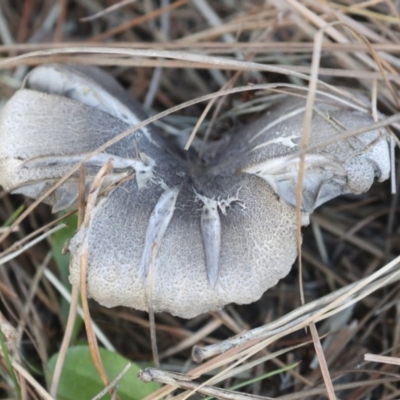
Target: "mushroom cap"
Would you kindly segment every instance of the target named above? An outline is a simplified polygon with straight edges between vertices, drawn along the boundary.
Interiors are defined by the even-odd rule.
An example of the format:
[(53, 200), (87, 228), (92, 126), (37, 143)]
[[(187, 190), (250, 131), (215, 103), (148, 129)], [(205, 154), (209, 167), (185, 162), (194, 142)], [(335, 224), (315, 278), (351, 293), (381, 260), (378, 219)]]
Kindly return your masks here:
[[(111, 157), (115, 169), (106, 178), (105, 186), (114, 185), (100, 197), (91, 214), (89, 227), (81, 227), (70, 243), (70, 280), (73, 285), (79, 285), (81, 244), (87, 239), (87, 287), (89, 296), (107, 307), (122, 305), (142, 310), (166, 311), (187, 319), (210, 310), (217, 310), (232, 302), (241, 304), (253, 302), (288, 273), (297, 256), (295, 207), (299, 159), (296, 155), (299, 149), (305, 108), (305, 99), (279, 94), (270, 110), (257, 121), (226, 133), (229, 138), (203, 163), (194, 152), (184, 153), (175, 141), (150, 125), (121, 140), (86, 163), (87, 190), (101, 167)], [(23, 87), (9, 101), (0, 114), (0, 183), (5, 189), (37, 198), (76, 164), (101, 145), (146, 118), (146, 114), (109, 75), (96, 67), (39, 66), (27, 76)], [(306, 155), (302, 208), (304, 224), (314, 208), (341, 194), (366, 192), (375, 179), (386, 180), (390, 171), (389, 152), (386, 137), (378, 131), (371, 131), (317, 149)], [(373, 120), (366, 110), (353, 108), (347, 103), (328, 95), (320, 94), (313, 115), (310, 142), (313, 146), (344, 131), (369, 125)], [(78, 175), (74, 175), (45, 200), (56, 210), (75, 207), (78, 195)]]

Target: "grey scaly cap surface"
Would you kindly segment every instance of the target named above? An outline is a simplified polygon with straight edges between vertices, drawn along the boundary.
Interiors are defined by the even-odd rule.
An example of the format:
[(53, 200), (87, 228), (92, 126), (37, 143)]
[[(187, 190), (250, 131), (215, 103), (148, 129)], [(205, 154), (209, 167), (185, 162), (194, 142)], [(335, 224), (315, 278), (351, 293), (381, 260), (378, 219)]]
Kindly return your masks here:
[[(252, 123), (230, 132), (229, 137), (206, 165), (198, 162), (196, 155), (184, 153), (171, 138), (167, 138), (153, 126), (148, 126), (124, 139), (87, 162), (87, 188), (102, 165), (112, 157), (114, 168), (105, 185), (116, 184), (115, 188), (100, 197), (92, 213), (89, 227), (80, 229), (71, 241), (69, 248), (71, 254), (70, 277), (72, 284), (79, 285), (79, 265), (81, 246), (84, 237), (88, 240), (87, 276), (88, 294), (101, 304), (110, 307), (123, 305), (142, 310), (166, 311), (181, 317), (190, 318), (210, 310), (217, 310), (232, 302), (241, 304), (253, 302), (288, 273), (297, 255), (296, 245), (295, 202), (299, 159), (293, 155), (298, 152), (304, 115), (305, 100), (289, 96), (276, 96), (276, 102), (264, 116)], [(36, 198), (97, 147), (146, 118), (146, 114), (109, 75), (96, 68), (50, 65), (36, 68), (27, 76), (23, 88), (12, 97), (0, 114), (0, 184), (7, 190)], [(380, 181), (388, 178), (390, 170), (388, 143), (382, 133), (373, 131), (323, 147), (307, 155), (302, 208), (304, 224), (314, 208), (341, 194), (366, 192), (377, 177)], [(331, 97), (321, 95), (315, 106), (310, 142), (315, 145), (344, 131), (365, 126), (373, 122), (370, 115)], [(46, 200), (56, 211), (76, 206), (78, 194), (78, 175), (74, 175)], [(121, 179), (134, 174), (134, 178), (117, 185)]]

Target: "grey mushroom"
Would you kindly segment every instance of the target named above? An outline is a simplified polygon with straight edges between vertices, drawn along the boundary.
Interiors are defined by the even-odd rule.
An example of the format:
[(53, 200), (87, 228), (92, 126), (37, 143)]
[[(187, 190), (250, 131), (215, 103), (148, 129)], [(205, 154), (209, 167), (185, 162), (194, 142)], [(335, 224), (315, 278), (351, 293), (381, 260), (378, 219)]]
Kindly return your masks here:
[[(88, 243), (87, 272), (87, 293), (105, 307), (122, 305), (142, 310), (166, 311), (181, 317), (190, 318), (210, 310), (217, 310), (232, 302), (241, 304), (253, 302), (288, 273), (297, 256), (295, 207), (299, 160), (295, 155), (299, 150), (305, 107), (305, 99), (281, 94), (265, 115), (251, 124), (229, 132), (230, 137), (217, 150), (213, 147), (213, 157), (202, 164), (196, 154), (183, 152), (176, 143), (153, 126), (146, 126), (86, 162), (86, 180), (88, 189), (102, 164), (112, 158), (113, 170), (106, 178), (105, 186), (115, 185), (100, 197), (92, 213), (90, 225), (79, 230), (70, 242), (70, 280), (73, 285), (80, 285), (79, 262), (82, 242), (85, 237)], [(101, 145), (147, 117), (141, 106), (132, 100), (111, 76), (95, 67), (39, 66), (27, 76), (22, 87), (8, 102), (0, 114), (0, 185), (10, 192), (37, 198), (75, 165)], [(306, 155), (302, 210), (303, 224), (308, 223), (308, 216), (318, 206), (339, 195), (349, 193), (359, 194), (368, 190), (376, 177), (380, 181), (387, 179), (390, 171), (389, 153), (386, 132), (369, 131), (321, 148)], [(354, 108), (337, 98), (320, 94), (313, 115), (310, 144), (315, 145), (344, 131), (366, 126), (374, 121), (367, 111)], [(56, 211), (73, 208), (77, 204), (79, 175), (74, 174), (45, 200)], [(152, 286), (150, 299), (148, 287)]]

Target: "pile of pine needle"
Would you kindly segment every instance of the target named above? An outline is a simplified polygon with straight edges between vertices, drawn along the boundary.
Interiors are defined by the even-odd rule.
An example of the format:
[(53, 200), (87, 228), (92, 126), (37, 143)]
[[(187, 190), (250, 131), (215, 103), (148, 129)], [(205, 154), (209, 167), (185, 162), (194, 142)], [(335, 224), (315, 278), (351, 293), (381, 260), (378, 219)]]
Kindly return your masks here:
[[(15, 92), (31, 67), (47, 63), (90, 64), (104, 67), (153, 115), (205, 95), (216, 93), (211, 101), (191, 105), (156, 121), (168, 134), (190, 133), (202, 117), (197, 135), (217, 135), (237, 123), (246, 123), (265, 112), (264, 92), (251, 90), (251, 84), (280, 82), (309, 87), (318, 80), (334, 85), (363, 89), (376, 109), (389, 116), (399, 113), (400, 61), (400, 0), (335, 1), (293, 0), (1, 0), (0, 6), (0, 109)], [(343, 196), (327, 203), (312, 214), (310, 226), (302, 230), (301, 281), (298, 261), (290, 274), (253, 305), (228, 305), (223, 311), (205, 314), (191, 320), (183, 320), (164, 313), (155, 315), (155, 328), (160, 368), (149, 372), (162, 385), (145, 400), (198, 398), (208, 396), (224, 399), (306, 399), (387, 400), (400, 398), (398, 366), (400, 362), (400, 284), (399, 280), (400, 230), (398, 195), (400, 176), (397, 158), (393, 157), (391, 181), (374, 185), (368, 193), (360, 196)], [(74, 217), (68, 217), (68, 233), (54, 229), (66, 216), (52, 215), (48, 206), (0, 191), (0, 398), (55, 398), (59, 376), (55, 371), (52, 385), (46, 377), (49, 359), (58, 352), (64, 358), (69, 345), (96, 342), (144, 367), (152, 364), (153, 356), (148, 314), (123, 307), (109, 310), (89, 300), (90, 312), (83, 313), (89, 330), (77, 322), (72, 337), (67, 321), (71, 289), (68, 285), (68, 259), (60, 256), (63, 241), (76, 230)], [(248, 85), (250, 90), (219, 97), (218, 91)], [(396, 143), (397, 123), (392, 123), (393, 149)]]

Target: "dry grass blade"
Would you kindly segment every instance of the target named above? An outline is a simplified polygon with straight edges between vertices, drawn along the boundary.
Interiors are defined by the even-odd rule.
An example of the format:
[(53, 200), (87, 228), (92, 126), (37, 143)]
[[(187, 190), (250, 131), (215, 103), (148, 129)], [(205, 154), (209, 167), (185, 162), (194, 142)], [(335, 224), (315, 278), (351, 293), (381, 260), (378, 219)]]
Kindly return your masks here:
[[(57, 397), (57, 391), (66, 355), (71, 339), (76, 318), (79, 298), (79, 289), (76, 287), (72, 287), (68, 318), (63, 339), (55, 367), (51, 384), (50, 392), (53, 397)], [(85, 213), (85, 168), (83, 165), (80, 170), (79, 185), (79, 196), (78, 219), (77, 227), (80, 228), (83, 222)]]
[[(73, 214), (75, 210), (55, 219), (49, 223), (37, 229), (31, 233), (25, 236), (20, 240), (15, 242), (9, 247), (7, 249), (0, 253), (0, 258), (1, 258), (20, 248), (33, 237), (44, 231), (46, 231), (53, 226), (64, 220), (67, 217)], [(1, 229), (0, 233), (5, 233), (9, 234), (10, 228), (6, 227)], [(19, 231), (17, 226), (13, 228), (13, 231)]]
[(294, 329), (301, 329), (305, 327), (311, 322), (317, 322), (331, 315), (332, 312), (338, 312), (344, 308), (346, 308), (358, 300), (365, 297), (371, 293), (400, 278), (399, 266), (400, 256), (398, 257), (367, 278), (344, 287), (328, 295), (310, 303), (307, 303), (288, 314), (265, 326), (257, 328), (252, 331), (245, 332), (223, 342), (203, 348), (197, 347), (194, 350), (194, 357), (198, 362), (229, 350), (235, 347), (245, 345), (254, 340), (259, 340), (272, 337), (277, 337), (286, 332), (287, 334)]
[[(315, 307), (320, 300), (311, 305), (307, 304), (296, 310), (290, 315), (282, 321), (292, 320), (293, 322), (274, 330), (269, 327), (264, 327), (256, 329), (252, 332), (248, 332), (238, 336), (235, 343), (235, 338), (220, 344), (210, 346), (210, 351), (206, 354), (207, 348), (202, 351), (197, 347), (196, 355), (200, 360), (218, 353), (226, 351), (238, 346), (243, 346), (243, 349), (226, 356), (222, 358), (219, 362), (211, 361), (211, 369), (215, 369), (219, 366), (238, 360), (225, 369), (223, 373), (218, 374), (197, 387), (193, 388), (186, 396), (182, 397), (182, 400), (187, 398), (207, 385), (217, 381), (224, 374), (246, 360), (259, 351), (280, 338), (305, 327), (322, 319), (327, 318), (357, 302), (375, 291), (396, 280), (400, 279), (400, 273), (397, 269), (387, 276), (379, 280), (376, 279), (389, 271), (399, 264), (400, 260), (400, 256), (378, 271), (370, 277), (342, 289), (324, 299), (328, 305), (324, 307), (317, 307), (314, 313), (308, 312), (302, 316), (298, 317), (298, 320), (294, 319), (302, 309), (309, 311), (310, 306)], [(159, 399), (169, 393), (172, 389), (168, 386), (148, 397), (145, 400)], [(283, 322), (277, 321), (270, 326), (278, 325)], [(366, 287), (369, 282), (372, 282), (372, 287)], [(357, 291), (364, 288), (359, 295)], [(256, 344), (250, 344), (256, 339)], [(335, 305), (339, 308), (334, 309)]]
[(151, 251), (150, 264), (148, 276), (148, 290), (147, 294), (148, 308), (150, 328), (151, 343), (154, 365), (159, 369), (160, 363), (157, 342), (156, 328), (155, 315), (153, 305), (152, 297), (154, 277), (153, 273), (154, 273), (155, 258), (156, 248), (156, 243), (154, 243)]
[(310, 79), (303, 125), (300, 148), (301, 153), (300, 158), (298, 177), (296, 192), (296, 215), (297, 237), (298, 258), (299, 266), (299, 281), (301, 304), (305, 304), (305, 298), (303, 289), (302, 274), (302, 257), (301, 220), (302, 218), (301, 211), (303, 200), (302, 194), (305, 170), (305, 153), (303, 153), (308, 147), (311, 128), (311, 124), (315, 100), (315, 96), (317, 88), (318, 75), (321, 53), (321, 48), (324, 31), (319, 31), (315, 37), (313, 54), (311, 68), (311, 75)]
[(121, 1), (95, 14), (88, 17), (81, 18), (80, 21), (83, 22), (87, 22), (95, 20), (102, 17), (125, 6), (136, 2), (138, 0), (121, 0)]
[(14, 361), (13, 364), (14, 369), (30, 383), (40, 397), (45, 400), (54, 400), (55, 398), (48, 393), (33, 377), (29, 372), (18, 363)]
[[(267, 361), (298, 348), (305, 346), (312, 342), (305, 342), (305, 343), (275, 352), (268, 355), (249, 362), (240, 366), (223, 373), (216, 379), (213, 380), (215, 384), (228, 379), (234, 376), (252, 368), (255, 366)], [(189, 375), (179, 376), (186, 381), (191, 380), (198, 376), (206, 371), (214, 369), (212, 365), (208, 367), (199, 367), (195, 370)], [(148, 397), (145, 399), (159, 398), (163, 395), (165, 395), (171, 391), (166, 388), (161, 389), (158, 393)], [(170, 375), (164, 371), (157, 371), (156, 376), (167, 377)], [(185, 397), (186, 394), (176, 396), (173, 400), (181, 400)], [(282, 369), (286, 369), (286, 367)]]
[[(60, 294), (67, 302), (71, 303), (72, 299), (72, 296), (67, 289), (49, 269), (45, 269), (44, 274), (48, 280), (55, 288)], [(96, 323), (92, 321), (92, 326), (97, 338), (104, 347), (109, 350), (115, 352), (115, 348), (110, 341)], [(82, 308), (78, 305), (77, 310), (78, 314), (84, 319), (84, 314)]]
[[(80, 286), (82, 305), (84, 316), (85, 325), (87, 333), (88, 341), (93, 361), (105, 385), (109, 385), (109, 381), (103, 365), (98, 347), (97, 340), (92, 326), (87, 298), (86, 280), (87, 252), (87, 237), (85, 237), (82, 242), (80, 265), (81, 269), (80, 278)], [(110, 159), (99, 171), (94, 180), (88, 196), (84, 219), (81, 225), (86, 228), (89, 226), (90, 222), (91, 213), (95, 205), (96, 200), (102, 184), (105, 178), (112, 171), (112, 163)]]
[[(279, 96), (296, 96), (307, 102), (302, 139), (298, 139), (296, 156), (301, 160), (297, 185), (297, 233), (303, 282), (299, 288), (295, 270), (266, 292), (259, 301), (250, 305), (229, 305), (222, 314), (212, 313), (187, 321), (161, 313), (155, 317), (151, 305), (156, 286), (149, 285), (150, 323), (147, 314), (127, 308), (107, 309), (93, 302), (90, 307), (92, 319), (86, 318), (90, 344), (97, 368), (102, 368), (93, 333), (101, 345), (138, 363), (147, 362), (159, 351), (162, 371), (150, 371), (164, 386), (145, 398), (182, 400), (196, 393), (228, 399), (278, 398), (284, 400), (332, 398), (351, 400), (388, 400), (400, 398), (397, 386), (400, 336), (399, 308), (400, 257), (398, 191), (391, 197), (400, 181), (400, 170), (395, 145), (399, 146), (400, 117), (398, 95), (400, 84), (400, 33), (397, 0), (369, 0), (363, 1), (273, 0), (262, 2), (163, 0), (159, 2), (127, 0), (63, 0), (58, 3), (2, 0), (0, 10), (0, 109), (19, 87), (30, 66), (52, 63), (102, 66), (122, 83), (127, 92), (148, 108), (152, 117), (116, 136), (75, 166), (35, 202), (0, 191), (0, 305), (3, 315), (24, 335), (11, 355), (23, 398), (55, 398), (64, 355), (70, 345), (86, 343), (85, 331), (70, 333), (75, 312), (83, 316), (82, 308), (76, 303), (77, 289), (69, 290), (67, 261), (57, 258), (57, 240), (67, 229), (47, 239), (61, 227), (63, 217), (51, 218), (47, 206), (38, 204), (68, 180), (78, 178), (80, 168), (93, 157), (152, 122), (182, 146), (196, 135), (188, 156), (206, 162), (214, 156), (207, 150), (222, 145), (227, 130), (249, 123), (268, 111)], [(311, 216), (312, 227), (299, 228), (302, 187), (307, 185), (307, 156), (342, 141), (353, 145), (355, 136), (374, 130), (381, 132), (381, 140), (390, 142), (391, 183), (378, 184), (358, 198), (347, 195), (327, 203)], [(309, 141), (310, 120), (321, 116), (319, 107), (336, 103), (373, 118), (373, 123), (362, 127), (344, 122), (339, 134), (317, 144)], [(51, 389), (42, 386), (49, 361), (56, 351), (60, 351)], [(16, 398), (15, 384), (7, 372), (0, 388), (0, 397)], [(85, 215), (84, 196), (80, 195), (79, 220), (90, 224), (90, 211), (97, 193), (93, 193)], [(252, 383), (250, 377), (264, 377), (272, 370), (280, 374)], [(203, 364), (192, 365), (189, 348), (194, 344), (193, 358)], [(97, 397), (116, 387), (113, 380)], [(360, 98), (353, 97), (354, 89), (364, 92)], [(20, 216), (9, 226), (9, 216)], [(25, 212), (16, 213), (23, 201)], [(34, 378), (29, 364), (36, 367)], [(81, 262), (85, 268), (85, 250)]]
[(128, 29), (132, 28), (145, 22), (155, 18), (161, 15), (184, 5), (189, 1), (187, 0), (178, 0), (168, 6), (160, 8), (152, 12), (141, 17), (139, 17), (129, 22), (122, 24), (115, 28), (111, 29), (108, 31), (93, 37), (89, 40), (94, 41), (100, 41), (114, 35), (122, 32)]
[[(27, 243), (19, 249), (0, 258), (0, 265), (2, 265), (14, 259), (21, 254), (22, 254), (27, 250), (56, 232), (62, 229), (67, 225), (63, 224), (60, 224), (44, 233), (31, 241)], [(8, 229), (7, 233), (11, 232)]]
[[(267, 65), (253, 62), (239, 61), (233, 59), (217, 57), (213, 57), (199, 54), (162, 50), (137, 49), (110, 48), (98, 46), (84, 49), (77, 47), (37, 51), (14, 57), (9, 58), (0, 62), (0, 69), (10, 68), (19, 65), (23, 65), (24, 61), (31, 58), (60, 55), (65, 54), (69, 55), (86, 53), (91, 54), (103, 54), (117, 56), (140, 57), (168, 58), (212, 65), (222, 69), (228, 67), (232, 67), (238, 70), (264, 71), (297, 77), (308, 81), (310, 79), (308, 75), (295, 72), (286, 68), (272, 65)], [(329, 88), (335, 92), (343, 94), (342, 91), (331, 86), (322, 81), (317, 82), (324, 87)]]
[(314, 322), (309, 325), (311, 334), (313, 339), (314, 345), (324, 380), (328, 395), (330, 400), (336, 400), (336, 397), (333, 386), (332, 381), (326, 361), (318, 334), (315, 324)]
[(264, 397), (250, 395), (230, 390), (226, 390), (194, 383), (182, 376), (175, 374), (168, 373), (151, 368), (147, 368), (139, 373), (139, 377), (145, 382), (155, 381), (177, 387), (183, 389), (191, 390), (191, 393), (199, 393), (225, 400), (250, 400), (254, 399), (273, 400), (269, 397)]
[(124, 369), (118, 374), (114, 380), (99, 393), (91, 400), (99, 400), (104, 397), (107, 393), (108, 392), (116, 392), (114, 389), (127, 372), (128, 372), (132, 365), (131, 363), (128, 363)]
[[(278, 42), (264, 42), (256, 40), (252, 42), (242, 43), (244, 42), (228, 43), (204, 41), (196, 43), (174, 42), (159, 43), (145, 42), (136, 42), (134, 43), (121, 41), (109, 43), (102, 43), (102, 47), (140, 49), (147, 49), (162, 50), (167, 49), (187, 51), (191, 50), (196, 52), (208, 54), (231, 54), (239, 51), (243, 53), (250, 52), (255, 52), (258, 54), (263, 54), (277, 51), (284, 48), (286, 53), (306, 53), (308, 54), (313, 52), (313, 42), (302, 42), (300, 43), (288, 41)], [(0, 47), (0, 53), (19, 53), (44, 50), (76, 47), (80, 46), (81, 50), (88, 48), (98, 47), (98, 43), (89, 43), (85, 41), (79, 42), (45, 43), (17, 43), (10, 45), (2, 44)], [(326, 52), (338, 52), (351, 53), (367, 50), (366, 44), (359, 42), (340, 43), (330, 42), (324, 42), (322, 50)], [(400, 47), (399, 43), (385, 42), (379, 43), (371, 43), (370, 46), (376, 51), (383, 51), (387, 53), (398, 53)]]
[[(381, 379), (377, 379), (357, 382), (358, 383), (340, 384), (334, 385), (334, 391), (341, 391), (363, 387), (368, 388), (368, 386), (383, 384), (393, 383), (397, 380), (394, 378), (385, 378)], [(326, 388), (317, 388), (315, 389), (305, 390), (304, 392), (289, 394), (291, 395), (280, 396), (274, 400), (298, 400), (303, 399), (307, 400), (312, 396), (322, 395), (326, 395)]]
[(194, 345), (209, 335), (210, 333), (214, 331), (222, 325), (222, 320), (214, 319), (200, 329), (195, 333), (191, 335), (186, 339), (179, 343), (175, 346), (164, 351), (160, 356), (160, 358), (165, 358), (175, 354)]
[(364, 358), (366, 362), (367, 361), (379, 363), (385, 363), (399, 366), (400, 364), (400, 358), (394, 357), (386, 356), (371, 354), (365, 354)]
[(70, 342), (76, 317), (78, 303), (79, 297), (79, 289), (75, 287), (72, 288), (70, 307), (69, 311), (67, 324), (57, 360), (50, 389), (50, 393), (55, 399), (57, 396), (57, 391), (61, 376), (63, 366), (66, 355)]

